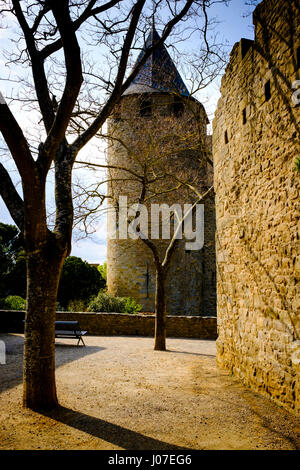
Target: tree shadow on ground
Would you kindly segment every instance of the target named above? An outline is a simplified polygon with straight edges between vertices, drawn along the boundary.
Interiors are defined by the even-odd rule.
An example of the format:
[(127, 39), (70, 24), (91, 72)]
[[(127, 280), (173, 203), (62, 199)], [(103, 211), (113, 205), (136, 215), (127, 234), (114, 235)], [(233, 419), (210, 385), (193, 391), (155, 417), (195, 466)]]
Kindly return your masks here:
[(179, 354), (185, 354), (197, 356), (208, 357), (216, 358), (216, 354), (212, 354), (198, 353), (185, 351), (181, 351), (169, 349), (167, 349), (167, 353), (168, 352)]
[(192, 450), (188, 448), (167, 443), (147, 436), (123, 427), (89, 415), (64, 407), (60, 407), (51, 411), (43, 411), (42, 414), (52, 419), (102, 440), (108, 442), (125, 450)]
[[(23, 336), (19, 336), (6, 333), (8, 334), (1, 334), (0, 339), (5, 342), (6, 364), (0, 366), (0, 393), (1, 393), (22, 383), (23, 379), (23, 356), (24, 340)], [(56, 368), (68, 363), (75, 361), (85, 356), (93, 354), (105, 349), (104, 347), (94, 346), (77, 346), (76, 344), (59, 342), (55, 344)]]

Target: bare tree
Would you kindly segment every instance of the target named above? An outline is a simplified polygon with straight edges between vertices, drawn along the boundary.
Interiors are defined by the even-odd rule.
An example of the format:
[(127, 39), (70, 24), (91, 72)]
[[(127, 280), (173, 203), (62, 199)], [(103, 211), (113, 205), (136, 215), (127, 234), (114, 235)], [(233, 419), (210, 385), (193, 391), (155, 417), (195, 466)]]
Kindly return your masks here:
[[(54, 337), (57, 289), (64, 258), (70, 253), (73, 221), (72, 172), (76, 156), (92, 138), (97, 134), (124, 92), (152, 52), (170, 36), (176, 25), (183, 24), (179, 33), (183, 38), (188, 18), (203, 18), (198, 30), (206, 37), (206, 7), (213, 2), (206, 0), (182, 0), (174, 2), (155, 0), (149, 6), (145, 0), (110, 0), (103, 2), (96, 0), (1, 0), (1, 12), (4, 23), (10, 17), (19, 32), (19, 37), (14, 40), (7, 59), (10, 65), (20, 67), (24, 71), (19, 83), (19, 95), (9, 97), (22, 103), (27, 111), (37, 110), (39, 129), (33, 136), (22, 128), (3, 95), (0, 98), (0, 129), (10, 155), (16, 166), (22, 182), (22, 195), (18, 192), (7, 168), (0, 164), (0, 193), (13, 219), (23, 234), (27, 257), (27, 304), (25, 328), (23, 405), (33, 409), (56, 407), (58, 403), (56, 392)], [(143, 43), (144, 33), (153, 13), (153, 7), (157, 17), (161, 11), (161, 40), (147, 51), (139, 66), (128, 74), (128, 67), (131, 56)], [(56, 213), (53, 228), (47, 224), (46, 183), (52, 167), (54, 172)], [(93, 62), (84, 51), (93, 47), (102, 53), (101, 59), (97, 58), (97, 74), (93, 69)]]

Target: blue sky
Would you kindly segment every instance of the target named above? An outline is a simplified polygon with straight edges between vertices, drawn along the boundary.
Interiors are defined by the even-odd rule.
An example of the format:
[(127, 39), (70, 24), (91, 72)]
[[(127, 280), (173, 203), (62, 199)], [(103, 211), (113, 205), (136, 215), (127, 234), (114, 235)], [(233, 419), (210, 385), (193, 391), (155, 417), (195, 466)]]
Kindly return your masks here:
[(232, 46), (239, 41), (241, 37), (252, 39), (254, 35), (252, 21), (252, 15), (244, 16), (248, 13), (253, 11), (253, 7), (246, 6), (244, 0), (231, 0), (228, 7), (224, 5), (219, 5), (217, 4), (213, 7), (215, 11), (215, 14), (220, 22), (219, 29), (222, 34), (223, 34), (225, 39), (228, 40), (230, 45)]
[[(215, 16), (219, 22), (217, 29), (223, 40), (227, 42), (230, 50), (233, 46), (242, 37), (253, 39), (254, 34), (252, 23), (252, 15), (246, 15), (253, 11), (253, 7), (246, 6), (244, 0), (231, 0), (228, 6), (216, 4), (211, 12)], [(99, 222), (99, 227), (97, 233), (90, 238), (79, 241), (74, 240), (73, 243), (72, 255), (78, 256), (87, 261), (93, 263), (103, 263), (106, 259), (106, 222), (104, 216)], [(208, 111), (211, 117), (215, 108), (219, 95), (219, 80), (214, 85), (207, 90), (204, 100), (210, 108)], [(1, 198), (0, 199), (0, 221), (6, 223), (13, 223), (7, 210)], [(0, 37), (2, 44), (4, 43), (3, 38)]]

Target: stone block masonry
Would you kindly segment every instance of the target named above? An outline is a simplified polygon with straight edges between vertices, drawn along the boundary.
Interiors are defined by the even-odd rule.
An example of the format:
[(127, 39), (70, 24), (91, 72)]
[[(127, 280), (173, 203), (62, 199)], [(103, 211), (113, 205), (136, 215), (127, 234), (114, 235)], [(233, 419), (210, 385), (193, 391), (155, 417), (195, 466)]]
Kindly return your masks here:
[(296, 169), (295, 160), (299, 156), (300, 106), (292, 101), (293, 85), (300, 77), (299, 2), (294, 0), (263, 0), (254, 11), (255, 41), (243, 39), (234, 46), (221, 86), (221, 95), (213, 125), (214, 183), (216, 196), (217, 311), (218, 324), (217, 363), (239, 376), (246, 385), (271, 397), (280, 405), (296, 413), (300, 413), (300, 287), (299, 198), (300, 194), (299, 173)]

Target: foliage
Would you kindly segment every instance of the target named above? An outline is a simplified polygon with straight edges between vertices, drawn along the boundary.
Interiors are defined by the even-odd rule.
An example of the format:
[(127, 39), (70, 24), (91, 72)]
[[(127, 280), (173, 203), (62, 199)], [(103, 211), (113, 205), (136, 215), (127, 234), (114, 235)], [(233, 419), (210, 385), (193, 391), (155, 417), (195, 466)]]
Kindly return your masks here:
[(15, 295), (20, 296), (24, 298), (26, 297), (26, 260), (25, 253), (21, 252), (18, 258), (9, 271), (3, 278), (3, 286), (5, 290), (5, 295)]
[(296, 169), (300, 174), (300, 157), (297, 157), (296, 159), (295, 166), (296, 164)]
[(100, 266), (99, 264), (97, 268), (101, 275), (103, 279), (105, 279), (106, 282), (107, 280), (107, 262), (105, 262), (101, 265)]
[(26, 297), (26, 260), (21, 238), (19, 236), (19, 231), (16, 226), (2, 223), (0, 223), (0, 296), (5, 297), (11, 295), (17, 295), (22, 297)]
[(129, 297), (126, 297), (125, 299), (124, 312), (127, 313), (132, 314), (141, 312), (142, 306), (139, 304), (133, 299)]
[(56, 312), (61, 312), (65, 311), (65, 308), (58, 302), (56, 302)]
[(2, 309), (9, 310), (26, 310), (26, 300), (19, 296), (15, 295), (12, 295), (0, 300), (0, 306)]
[(88, 301), (75, 299), (70, 301), (67, 306), (67, 311), (72, 312), (85, 312), (87, 308), (89, 302)]
[(6, 274), (12, 265), (13, 261), (14, 249), (12, 248), (14, 240), (18, 233), (17, 227), (11, 225), (0, 223), (0, 275)]
[(59, 286), (57, 299), (63, 308), (67, 308), (68, 304), (72, 301), (88, 301), (93, 296), (97, 294), (100, 289), (105, 287), (105, 281), (95, 266), (91, 266), (85, 261), (78, 257), (70, 256), (65, 261), (63, 267)]
[(88, 307), (88, 312), (104, 312), (127, 313), (131, 314), (141, 312), (141, 305), (137, 304), (135, 300), (128, 297), (117, 297), (107, 293), (100, 291), (97, 296), (90, 303)]

